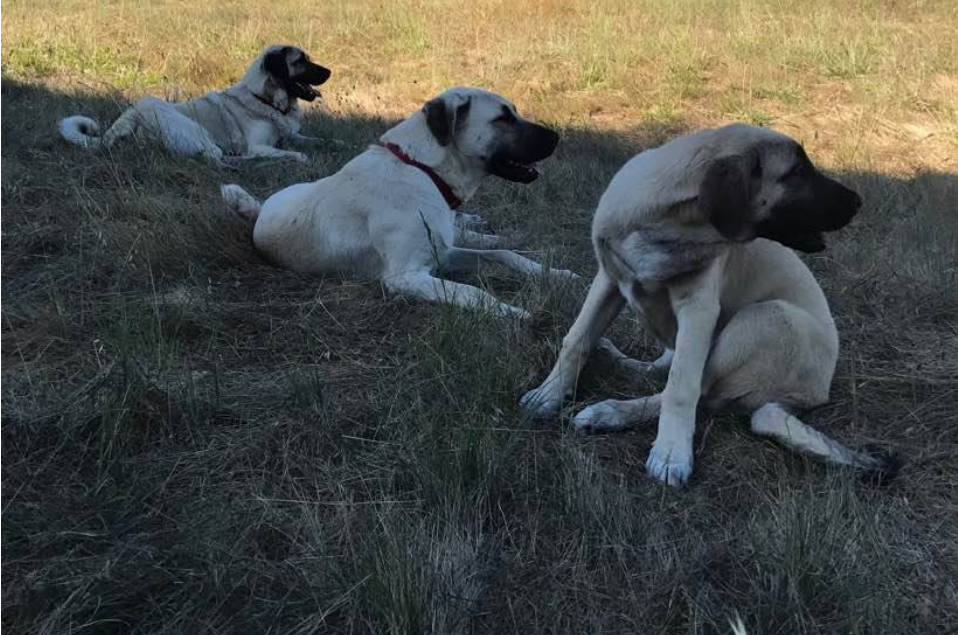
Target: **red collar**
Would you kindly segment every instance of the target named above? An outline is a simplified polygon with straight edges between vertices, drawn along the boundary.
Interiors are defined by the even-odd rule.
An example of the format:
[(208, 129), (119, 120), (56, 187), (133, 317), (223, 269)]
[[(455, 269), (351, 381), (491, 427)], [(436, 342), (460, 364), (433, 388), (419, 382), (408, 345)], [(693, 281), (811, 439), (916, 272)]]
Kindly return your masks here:
[(279, 112), (283, 115), (287, 115), (290, 111), (292, 107), (293, 102), (289, 102), (285, 110), (278, 107), (272, 102), (264, 97), (251, 91), (251, 93), (257, 100)]
[(398, 145), (391, 143), (386, 143), (385, 148), (395, 155), (399, 160), (408, 165), (414, 166), (424, 172), (434, 183), (451, 209), (456, 209), (461, 206), (463, 202), (454, 192), (450, 185), (441, 177), (436, 172), (433, 168), (417, 161), (408, 156)]

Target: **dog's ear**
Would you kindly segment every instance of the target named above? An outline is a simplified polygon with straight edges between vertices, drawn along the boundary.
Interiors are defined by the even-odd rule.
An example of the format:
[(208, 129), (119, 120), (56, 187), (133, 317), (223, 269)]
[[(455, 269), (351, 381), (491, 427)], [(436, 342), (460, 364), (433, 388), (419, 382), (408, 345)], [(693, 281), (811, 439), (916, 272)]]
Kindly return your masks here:
[(751, 211), (751, 180), (757, 157), (747, 155), (731, 155), (713, 160), (706, 170), (699, 187), (698, 205), (702, 212), (724, 238), (734, 241), (747, 241), (755, 237)]
[(288, 45), (269, 53), (263, 58), (263, 67), (266, 73), (280, 82), (284, 82), (289, 79), (289, 70), (287, 60), (288, 55), (291, 49)]
[(423, 109), (425, 115), (427, 126), (440, 146), (448, 146), (452, 141), (456, 132), (466, 119), (470, 107), (471, 101), (467, 99), (456, 107), (452, 109), (445, 98), (437, 97), (428, 102)]

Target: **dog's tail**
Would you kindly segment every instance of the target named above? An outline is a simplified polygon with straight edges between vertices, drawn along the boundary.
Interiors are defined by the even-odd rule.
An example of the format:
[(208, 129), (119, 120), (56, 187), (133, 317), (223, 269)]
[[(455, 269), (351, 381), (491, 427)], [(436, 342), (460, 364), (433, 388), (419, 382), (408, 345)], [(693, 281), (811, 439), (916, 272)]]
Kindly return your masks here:
[(67, 141), (78, 146), (91, 149), (97, 149), (112, 146), (116, 140), (133, 134), (137, 127), (137, 112), (133, 109), (129, 109), (121, 115), (107, 131), (101, 137), (99, 124), (94, 120), (88, 117), (77, 115), (64, 118), (58, 123), (58, 129), (62, 137)]
[(262, 203), (240, 186), (235, 184), (227, 184), (221, 186), (221, 194), (228, 208), (243, 220), (249, 223), (255, 223), (258, 217), (262, 207)]

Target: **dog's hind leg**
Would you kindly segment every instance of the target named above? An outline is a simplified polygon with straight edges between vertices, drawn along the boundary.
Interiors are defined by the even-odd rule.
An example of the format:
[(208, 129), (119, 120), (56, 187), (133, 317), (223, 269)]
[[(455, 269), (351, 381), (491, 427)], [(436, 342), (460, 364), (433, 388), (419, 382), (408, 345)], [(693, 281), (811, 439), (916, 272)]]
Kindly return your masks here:
[(125, 111), (110, 127), (103, 135), (101, 143), (102, 147), (111, 147), (118, 140), (132, 135), (137, 129), (139, 125), (139, 114), (134, 107)]
[(596, 352), (607, 356), (613, 365), (616, 373), (628, 378), (637, 379), (647, 377), (658, 377), (667, 375), (675, 352), (671, 349), (666, 349), (661, 356), (652, 362), (644, 362), (629, 357), (620, 350), (607, 338), (601, 338), (596, 347)]
[[(220, 162), (223, 156), (222, 150), (207, 130), (195, 121), (176, 110), (172, 104), (156, 98), (146, 98), (141, 100), (134, 106), (140, 125), (165, 145), (171, 151), (182, 156), (200, 156), (216, 163)], [(109, 135), (109, 130), (104, 139)]]
[(479, 288), (434, 277), (425, 272), (416, 272), (384, 277), (383, 282), (391, 291), (432, 301), (454, 304), (471, 310), (490, 311), (497, 315), (504, 316), (510, 315), (526, 319), (530, 315), (524, 310), (502, 302)]
[(808, 454), (829, 463), (854, 467), (864, 471), (866, 478), (885, 483), (896, 475), (898, 468), (898, 462), (895, 455), (886, 453), (866, 453), (850, 449), (804, 423), (777, 403), (767, 403), (751, 414), (751, 430), (757, 434), (771, 437), (784, 445)]
[(606, 400), (588, 406), (579, 412), (573, 419), (573, 424), (578, 430), (590, 432), (610, 432), (627, 430), (641, 424), (652, 420), (659, 416), (661, 408), (661, 394), (657, 394), (646, 397), (629, 400)]
[(473, 273), (477, 272), (481, 263), (493, 263), (502, 265), (512, 270), (527, 276), (550, 275), (565, 278), (578, 278), (579, 276), (571, 271), (545, 268), (541, 265), (510, 250), (490, 250), (470, 249), (453, 247), (448, 250), (442, 269), (448, 272), (462, 272)]
[(255, 223), (258, 217), (262, 207), (262, 203), (240, 186), (235, 184), (226, 184), (221, 186), (221, 194), (227, 206), (231, 211), (244, 220), (250, 223)]
[(864, 453), (850, 449), (807, 425), (789, 412), (786, 408), (810, 408), (826, 403), (839, 349), (834, 328), (791, 303), (780, 300), (771, 300), (750, 305), (737, 313), (716, 337), (706, 367), (702, 390), (704, 402), (714, 407), (730, 406), (751, 412), (751, 430), (757, 434), (771, 437), (785, 445), (831, 463), (854, 467), (879, 480), (888, 480), (897, 470), (897, 461), (893, 455)]

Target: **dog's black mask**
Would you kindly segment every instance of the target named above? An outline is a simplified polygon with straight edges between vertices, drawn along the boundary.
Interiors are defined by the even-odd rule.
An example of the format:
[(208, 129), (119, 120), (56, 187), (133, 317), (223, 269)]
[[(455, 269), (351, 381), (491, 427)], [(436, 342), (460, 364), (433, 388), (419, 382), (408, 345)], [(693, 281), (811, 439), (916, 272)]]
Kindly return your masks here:
[[(294, 49), (290, 47), (284, 47), (267, 55), (264, 60), (264, 70), (280, 84), (290, 97), (300, 99), (311, 102), (322, 95), (312, 86), (321, 85), (327, 81), (331, 75), (331, 71), (325, 67), (312, 63), (304, 53), (299, 50), (299, 58), (289, 61), (289, 56)], [(293, 74), (289, 73), (291, 64), (297, 69)]]
[[(740, 242), (763, 237), (804, 252), (818, 252), (825, 249), (824, 232), (836, 231), (847, 225), (860, 209), (862, 202), (857, 193), (820, 173), (799, 147), (792, 167), (784, 175), (772, 177), (764, 173), (761, 157), (757, 151), (728, 156), (713, 160), (700, 185), (699, 207), (725, 239)], [(770, 185), (782, 192), (764, 213), (759, 211), (765, 200), (763, 190)], [(764, 182), (765, 178), (775, 178), (775, 184)]]
[(501, 142), (488, 158), (486, 168), (488, 173), (510, 181), (527, 184), (533, 182), (540, 176), (534, 164), (552, 155), (556, 148), (560, 138), (557, 132), (544, 126), (520, 119), (514, 115), (510, 109), (503, 107), (503, 114), (494, 120), (495, 124), (504, 128)]
[(766, 218), (756, 224), (756, 232), (758, 236), (770, 239), (792, 248), (805, 252), (819, 252), (825, 249), (824, 232), (836, 231), (846, 226), (859, 211), (863, 201), (857, 193), (818, 171), (807, 158), (803, 158), (782, 180), (786, 190), (781, 198), (771, 209)]

